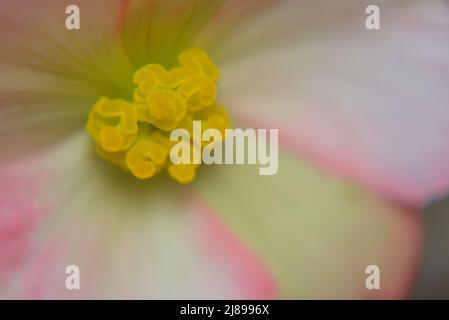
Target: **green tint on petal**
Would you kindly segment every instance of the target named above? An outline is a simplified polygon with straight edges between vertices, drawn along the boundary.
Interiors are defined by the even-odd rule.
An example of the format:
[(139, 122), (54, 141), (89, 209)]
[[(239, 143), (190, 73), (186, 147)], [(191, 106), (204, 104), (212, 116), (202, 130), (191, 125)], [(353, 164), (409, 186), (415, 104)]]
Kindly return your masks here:
[(143, 65), (153, 62), (164, 65), (166, 67), (172, 67), (177, 61), (177, 55), (182, 51), (192, 46), (193, 41), (199, 32), (205, 27), (217, 10), (223, 4), (223, 0), (211, 0), (207, 1), (199, 0), (189, 0), (155, 1), (138, 0), (134, 1), (129, 1), (124, 7), (122, 27), (123, 43), (126, 51), (133, 66), (136, 70)]
[(175, 65), (178, 53), (191, 47), (199, 47), (211, 51), (220, 48), (223, 41), (228, 39), (244, 22), (251, 20), (255, 14), (269, 9), (280, 0), (171, 0), (136, 0), (132, 1), (123, 1), (121, 18), (119, 22), (122, 32), (124, 48), (134, 68), (138, 68), (150, 62), (155, 62), (170, 68)]
[[(43, 0), (38, 2), (34, 1), (5, 1), (0, 5), (1, 11), (0, 16), (1, 20), (0, 41), (2, 48), (0, 55), (1, 64), (9, 65), (39, 73), (58, 77), (60, 84), (66, 84), (66, 89), (71, 90), (71, 83), (77, 83), (80, 90), (76, 92), (83, 97), (87, 94), (96, 95), (106, 95), (116, 97), (123, 97), (130, 94), (132, 89), (132, 77), (133, 71), (121, 47), (117, 19), (120, 1), (98, 0), (93, 6), (91, 1), (84, 0), (68, 1)], [(65, 12), (68, 5), (77, 5), (80, 10), (80, 18), (81, 24), (79, 30), (66, 30), (65, 23), (68, 16)]]
[[(97, 99), (102, 95), (125, 98), (132, 95), (133, 86), (132, 81), (133, 71), (121, 47), (116, 24), (119, 1), (99, 0), (92, 7), (92, 2), (87, 0), (67, 1), (48, 0), (36, 1), (1, 1), (0, 6), (0, 93), (0, 118), (2, 122), (0, 134), (1, 161), (20, 157), (42, 151), (60, 141), (69, 134), (84, 127), (88, 112)], [(65, 10), (69, 4), (78, 4), (81, 14), (81, 30), (67, 30), (65, 26), (66, 15)]]
[[(74, 131), (83, 127), (89, 110), (100, 96), (127, 99), (131, 98), (134, 87), (131, 77), (140, 66), (153, 62), (169, 66), (175, 62), (179, 52), (195, 45), (200, 35), (206, 33), (218, 42), (218, 34), (227, 26), (231, 26), (236, 17), (241, 17), (241, 12), (257, 6), (257, 1), (190, 0), (184, 1), (138, 0), (134, 1), (100, 0), (94, 2), (87, 0), (20, 0), (5, 0), (0, 3), (0, 101), (0, 116), (4, 124), (0, 129), (0, 146), (2, 150), (2, 160), (35, 153), (53, 144)], [(65, 12), (68, 5), (79, 5), (81, 17), (81, 30), (66, 30), (65, 25), (67, 16)]]
[[(202, 179), (200, 175), (195, 185), (206, 202), (238, 236), (264, 260), (279, 284), (281, 298), (397, 298), (404, 297), (415, 267), (419, 238), (419, 229), (416, 215), (394, 206), (350, 185), (319, 172), (307, 164), (299, 162), (286, 154), (280, 154), (278, 174), (271, 176), (259, 176), (257, 166), (235, 165), (207, 170), (208, 179)], [(381, 290), (371, 292), (365, 288), (365, 270), (368, 265), (378, 265), (381, 271)]]

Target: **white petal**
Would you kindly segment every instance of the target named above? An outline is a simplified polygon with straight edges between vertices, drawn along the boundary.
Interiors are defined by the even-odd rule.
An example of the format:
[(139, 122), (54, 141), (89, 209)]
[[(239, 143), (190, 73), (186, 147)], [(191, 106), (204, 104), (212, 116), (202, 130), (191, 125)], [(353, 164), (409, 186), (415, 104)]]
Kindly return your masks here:
[[(15, 163), (1, 168), (0, 173), (0, 222), (0, 297), (13, 298), (169, 298), (202, 299), (223, 298), (243, 299), (258, 298), (273, 298), (275, 293), (271, 276), (258, 259), (223, 228), (205, 229), (205, 221), (211, 218), (191, 202), (184, 186), (179, 185), (165, 177), (151, 181), (140, 181), (101, 160), (95, 154), (86, 133), (67, 141), (48, 156), (21, 164)], [(80, 268), (80, 290), (67, 290), (65, 268), (73, 264)]]
[(373, 1), (316, 1), (308, 5), (303, 2), (292, 1), (251, 23), (215, 54), (223, 61), (220, 100), (234, 111), (234, 115), (252, 126), (279, 128), (284, 145), (304, 156), (309, 157), (324, 167), (400, 200), (419, 205), (428, 200), (443, 195), (449, 188), (449, 116), (449, 91), (447, 87), (449, 80), (449, 9), (446, 1), (375, 1), (381, 7), (381, 28), (378, 32), (365, 29), (365, 7)]
[[(391, 299), (406, 298), (413, 282), (422, 240), (419, 215), (381, 199), (366, 191), (321, 172), (309, 164), (299, 161), (288, 155), (281, 153), (279, 159), (279, 172), (272, 176), (260, 176), (256, 165), (232, 165), (209, 169), (209, 179), (214, 179), (215, 183), (199, 179), (196, 185), (200, 195), (215, 214), (251, 248), (255, 251), (273, 272), (275, 280), (278, 284), (280, 297), (285, 299)], [(368, 276), (365, 272), (370, 264), (380, 267), (380, 290), (368, 290), (364, 283)]]

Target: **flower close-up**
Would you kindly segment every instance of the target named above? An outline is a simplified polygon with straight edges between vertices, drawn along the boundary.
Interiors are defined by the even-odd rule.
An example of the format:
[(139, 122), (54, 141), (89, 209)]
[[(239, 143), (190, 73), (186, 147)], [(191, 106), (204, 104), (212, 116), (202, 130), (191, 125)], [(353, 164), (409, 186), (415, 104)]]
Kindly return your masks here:
[[(0, 0), (0, 299), (406, 299), (412, 297), (417, 284), (428, 280), (419, 276), (427, 260), (427, 225), (424, 221), (429, 206), (449, 195), (449, 2), (439, 0), (79, 0)], [(229, 144), (232, 128), (247, 133), (248, 142), (222, 150), (215, 146)], [(73, 267), (80, 273), (76, 290), (68, 288), (67, 277)], [(260, 174), (268, 164), (265, 152), (276, 158), (276, 167), (267, 174)], [(205, 162), (205, 156), (235, 158), (234, 163)], [(380, 285), (369, 286), (370, 269), (380, 273)], [(248, 128), (258, 133), (257, 152), (252, 148)], [(175, 148), (185, 161), (173, 162)], [(376, 13), (379, 26), (369, 28)], [(239, 160), (238, 151), (249, 152)], [(196, 135), (209, 138), (197, 142)]]

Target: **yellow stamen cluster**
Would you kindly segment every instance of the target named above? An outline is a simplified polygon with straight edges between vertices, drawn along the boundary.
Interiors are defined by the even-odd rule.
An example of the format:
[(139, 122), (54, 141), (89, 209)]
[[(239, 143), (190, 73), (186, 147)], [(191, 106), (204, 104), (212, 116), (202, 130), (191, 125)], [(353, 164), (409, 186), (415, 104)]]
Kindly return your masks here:
[[(177, 128), (186, 129), (192, 135), (192, 121), (201, 121), (203, 130), (210, 128), (216, 128), (222, 132), (229, 127), (229, 119), (227, 113), (216, 104), (217, 92), (216, 84), (219, 78), (219, 71), (206, 52), (199, 49), (190, 49), (181, 53), (178, 58), (180, 65), (169, 70), (158, 64), (150, 64), (143, 67), (134, 74), (133, 80), (136, 85), (133, 95), (133, 101), (129, 102), (121, 99), (100, 98), (93, 107), (88, 118), (87, 130), (94, 139), (100, 156), (124, 169), (140, 179), (148, 179), (166, 168), (170, 176), (181, 183), (189, 183), (194, 179), (198, 165), (192, 164), (182, 164), (176, 165), (170, 162), (170, 150), (177, 141), (170, 141), (170, 132)], [(193, 153), (195, 149), (192, 139), (190, 149)]]

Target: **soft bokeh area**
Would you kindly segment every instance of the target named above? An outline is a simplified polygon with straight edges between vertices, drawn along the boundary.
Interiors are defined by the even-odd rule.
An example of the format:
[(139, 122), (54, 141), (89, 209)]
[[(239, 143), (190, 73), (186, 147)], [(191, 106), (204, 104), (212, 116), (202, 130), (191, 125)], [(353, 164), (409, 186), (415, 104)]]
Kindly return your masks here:
[[(449, 194), (449, 2), (441, 0), (0, 0), (0, 299), (368, 299), (449, 298), (449, 200), (435, 201)], [(191, 129), (194, 118), (208, 128), (278, 129), (278, 171), (273, 175), (260, 175), (258, 164), (179, 166), (169, 161), (170, 135), (175, 129)], [(80, 29), (67, 29), (68, 5), (80, 7)], [(75, 289), (69, 267), (79, 267), (81, 286)], [(379, 28), (367, 28), (367, 19), (378, 10)], [(372, 276), (365, 271), (380, 270), (380, 288)]]
[(425, 236), (424, 241), (423, 254), (412, 297), (416, 299), (449, 299), (449, 198), (439, 201), (430, 206), (425, 212), (423, 219)]

